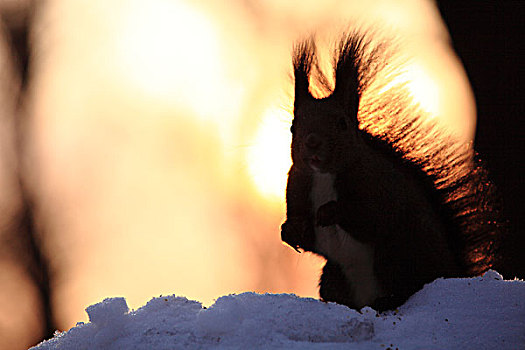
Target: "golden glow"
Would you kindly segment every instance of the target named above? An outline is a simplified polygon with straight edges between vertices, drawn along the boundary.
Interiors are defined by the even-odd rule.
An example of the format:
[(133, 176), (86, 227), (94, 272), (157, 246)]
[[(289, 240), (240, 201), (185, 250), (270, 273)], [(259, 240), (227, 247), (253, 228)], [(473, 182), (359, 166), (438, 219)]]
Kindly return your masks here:
[(440, 94), (438, 84), (435, 80), (431, 78), (425, 69), (421, 65), (413, 63), (409, 66), (405, 74), (403, 74), (403, 78), (407, 83), (407, 87), (413, 97), (430, 116), (437, 116), (441, 114), (440, 103)]
[(291, 139), (291, 134), (289, 130), (291, 118), (290, 113), (281, 108), (274, 107), (267, 110), (262, 116), (262, 120), (247, 157), (250, 173), (254, 182), (261, 193), (271, 198), (283, 200), (286, 187), (287, 173), (291, 165), (290, 149)]
[[(290, 162), (290, 113), (276, 106), (277, 96), (293, 96), (290, 86), (283, 83), (290, 72), (290, 48), (303, 27), (325, 23), (333, 13), (349, 18), (353, 9), (329, 5), (316, 12), (318, 3), (312, 0), (299, 14), (294, 6), (280, 6), (281, 2), (258, 2), (254, 8), (242, 1), (229, 1), (225, 4), (174, 0), (98, 0), (84, 1), (50, 0), (44, 5), (35, 39), (38, 46), (32, 91), (33, 146), (32, 173), (49, 243), (63, 268), (55, 296), (62, 327), (68, 327), (85, 318), (84, 307), (110, 296), (125, 295), (132, 309), (141, 306), (152, 296), (175, 293), (209, 303), (218, 296), (240, 291), (294, 292), (303, 296), (316, 296), (319, 260), (305, 254), (298, 255), (280, 242), (279, 225), (284, 217), (284, 190)], [(408, 72), (411, 90), (424, 107), (434, 112), (436, 108), (458, 125), (468, 118), (461, 104), (430, 87), (428, 72), (439, 71), (439, 57), (433, 67), (417, 66)], [(372, 2), (378, 7), (386, 0)]]
[(186, 107), (196, 116), (206, 121), (215, 122), (227, 140), (231, 135), (221, 126), (231, 125), (239, 114), (239, 104), (242, 99), (243, 88), (227, 77), (223, 53), (222, 38), (218, 36), (212, 20), (186, 2), (169, 0), (143, 1), (130, 1), (119, 16), (120, 22), (115, 26), (114, 43), (116, 50), (115, 65), (124, 83), (127, 79), (132, 87), (164, 104), (168, 102), (171, 106)]

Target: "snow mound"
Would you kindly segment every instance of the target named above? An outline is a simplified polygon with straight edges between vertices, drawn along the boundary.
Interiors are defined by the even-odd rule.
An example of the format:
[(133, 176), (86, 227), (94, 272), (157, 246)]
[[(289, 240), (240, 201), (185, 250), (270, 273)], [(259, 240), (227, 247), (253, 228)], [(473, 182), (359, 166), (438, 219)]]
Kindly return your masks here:
[(459, 279), (439, 279), (427, 285), (397, 310), (380, 314), (367, 307), (358, 312), (343, 306), (288, 294), (266, 294), (246, 293), (221, 297), (209, 308), (203, 307), (201, 303), (176, 296), (154, 298), (138, 310), (129, 311), (124, 298), (109, 298), (86, 309), (90, 322), (80, 324), (66, 332), (57, 333), (53, 339), (41, 343), (33, 350), (60, 349), (241, 349), (249, 348), (318, 349), (348, 349), (350, 342), (353, 349), (512, 349), (525, 348), (525, 282), (520, 280), (506, 281), (496, 272), (490, 271), (480, 277)]

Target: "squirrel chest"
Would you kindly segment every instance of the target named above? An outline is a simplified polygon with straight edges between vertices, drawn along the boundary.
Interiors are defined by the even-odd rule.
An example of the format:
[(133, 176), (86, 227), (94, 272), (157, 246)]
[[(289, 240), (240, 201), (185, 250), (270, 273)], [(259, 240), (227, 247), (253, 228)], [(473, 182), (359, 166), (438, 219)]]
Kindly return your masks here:
[[(381, 296), (380, 286), (374, 273), (374, 248), (367, 244), (359, 242), (355, 239), (338, 225), (334, 225), (323, 227), (315, 225), (315, 247), (316, 251), (330, 260), (340, 265), (345, 276), (351, 283), (354, 302), (359, 307), (368, 305)], [(333, 201), (337, 201), (337, 193), (334, 185), (335, 175), (328, 173), (313, 172), (312, 186), (310, 196), (312, 208), (312, 214), (316, 217), (319, 207), (328, 202)]]

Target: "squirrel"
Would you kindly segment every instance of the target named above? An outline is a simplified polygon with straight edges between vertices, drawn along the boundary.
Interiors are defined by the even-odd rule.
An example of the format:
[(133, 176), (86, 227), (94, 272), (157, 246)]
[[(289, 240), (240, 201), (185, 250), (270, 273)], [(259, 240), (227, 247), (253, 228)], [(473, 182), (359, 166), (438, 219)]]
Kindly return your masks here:
[[(293, 163), (289, 172), (286, 191), (287, 217), (281, 228), (281, 239), (294, 249), (313, 252), (327, 259), (318, 285), (321, 300), (344, 304), (356, 310), (368, 305), (378, 311), (395, 309), (426, 284), (440, 277), (461, 277), (474, 276), (498, 265), (498, 251), (504, 230), (495, 186), (489, 181), (487, 173), (470, 148), (444, 135), (435, 124), (428, 122), (423, 113), (400, 84), (392, 84), (392, 66), (386, 58), (391, 56), (384, 44), (376, 45), (362, 35), (351, 33), (343, 36), (334, 54), (334, 87), (330, 87), (317, 62), (317, 50), (313, 39), (305, 40), (295, 47), (293, 59), (295, 97), (293, 110), (291, 154)], [(328, 97), (316, 98), (310, 93), (310, 79), (314, 68), (318, 82), (331, 92)], [(378, 83), (379, 75), (384, 79)]]

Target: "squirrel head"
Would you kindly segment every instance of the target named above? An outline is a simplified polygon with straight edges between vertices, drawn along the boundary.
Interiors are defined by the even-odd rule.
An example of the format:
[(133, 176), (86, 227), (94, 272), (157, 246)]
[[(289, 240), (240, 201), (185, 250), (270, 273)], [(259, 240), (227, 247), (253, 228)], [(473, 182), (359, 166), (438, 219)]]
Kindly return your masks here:
[(294, 117), (291, 128), (292, 135), (292, 159), (295, 167), (304, 171), (315, 171), (323, 173), (335, 173), (353, 165), (361, 153), (356, 149), (359, 145), (359, 132), (357, 115), (362, 88), (359, 66), (362, 62), (359, 53), (363, 43), (359, 40), (349, 40), (342, 43), (334, 69), (335, 86), (330, 96), (320, 99), (314, 98), (309, 90), (309, 79), (312, 68), (316, 63), (316, 48), (312, 41), (306, 41), (297, 46), (293, 60), (295, 84)]
[(296, 107), (291, 128), (292, 136), (292, 159), (295, 166), (304, 171), (314, 171), (324, 173), (335, 173), (352, 165), (360, 153), (354, 149), (358, 146), (359, 136), (356, 120), (349, 111), (342, 106), (334, 97), (330, 97), (316, 100), (312, 98)]

